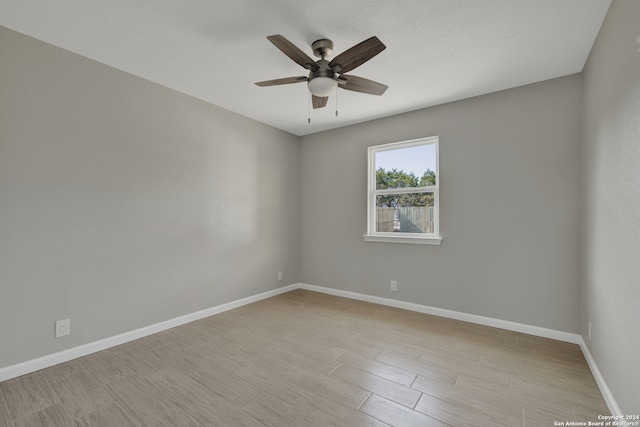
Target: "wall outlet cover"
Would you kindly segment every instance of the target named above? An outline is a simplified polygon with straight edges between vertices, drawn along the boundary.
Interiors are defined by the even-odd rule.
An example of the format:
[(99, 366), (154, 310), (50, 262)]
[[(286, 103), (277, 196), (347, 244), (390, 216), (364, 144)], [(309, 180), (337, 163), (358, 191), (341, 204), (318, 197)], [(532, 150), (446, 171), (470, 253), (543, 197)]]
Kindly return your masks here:
[(56, 338), (68, 335), (70, 335), (70, 319), (63, 319), (65, 320), (60, 320), (55, 322), (55, 336)]

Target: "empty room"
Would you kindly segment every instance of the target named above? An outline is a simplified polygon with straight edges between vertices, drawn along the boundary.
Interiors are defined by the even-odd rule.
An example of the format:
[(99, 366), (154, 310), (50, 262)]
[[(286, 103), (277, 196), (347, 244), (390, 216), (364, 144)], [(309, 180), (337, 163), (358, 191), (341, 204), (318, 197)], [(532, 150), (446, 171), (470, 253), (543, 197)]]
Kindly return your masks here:
[(0, 427), (71, 426), (640, 426), (640, 0), (554, 0), (258, 1), (0, 1)]

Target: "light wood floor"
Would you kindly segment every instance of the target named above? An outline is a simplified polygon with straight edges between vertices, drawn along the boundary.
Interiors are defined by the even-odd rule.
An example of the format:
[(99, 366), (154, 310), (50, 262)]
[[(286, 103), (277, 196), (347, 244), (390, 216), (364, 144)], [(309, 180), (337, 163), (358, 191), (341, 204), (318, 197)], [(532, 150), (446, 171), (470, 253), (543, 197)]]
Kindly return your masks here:
[(0, 383), (0, 426), (22, 427), (31, 426), (266, 426), (553, 426), (555, 421), (587, 421), (609, 412), (581, 352), (576, 345), (301, 290), (297, 290), (24, 376)]

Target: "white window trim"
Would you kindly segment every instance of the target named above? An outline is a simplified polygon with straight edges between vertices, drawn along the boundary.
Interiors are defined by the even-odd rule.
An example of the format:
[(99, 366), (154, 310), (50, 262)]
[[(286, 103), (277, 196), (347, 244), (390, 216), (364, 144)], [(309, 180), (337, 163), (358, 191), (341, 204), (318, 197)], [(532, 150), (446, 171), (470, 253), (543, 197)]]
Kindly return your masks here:
[[(417, 244), (440, 245), (443, 237), (439, 234), (439, 195), (440, 179), (439, 156), (439, 136), (428, 137), (368, 147), (368, 186), (367, 209), (367, 234), (363, 235), (364, 240), (368, 242), (403, 243)], [(426, 190), (434, 193), (434, 233), (430, 234), (377, 232), (375, 229), (375, 196), (381, 194), (407, 193), (409, 188), (376, 190), (376, 181), (375, 154), (379, 152), (428, 144), (436, 144), (436, 186), (410, 188), (421, 192)]]

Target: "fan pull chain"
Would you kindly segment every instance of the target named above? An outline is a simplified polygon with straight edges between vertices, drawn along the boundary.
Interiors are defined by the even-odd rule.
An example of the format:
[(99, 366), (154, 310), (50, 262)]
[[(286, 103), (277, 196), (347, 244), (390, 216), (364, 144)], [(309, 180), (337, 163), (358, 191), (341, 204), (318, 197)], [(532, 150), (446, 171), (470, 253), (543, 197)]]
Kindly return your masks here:
[(335, 116), (338, 117), (338, 90), (337, 89), (335, 93), (335, 97), (336, 107)]
[(311, 94), (312, 93), (308, 92), (308, 104), (307, 102), (308, 108), (308, 124), (312, 123), (311, 122), (310, 116), (311, 108)]

